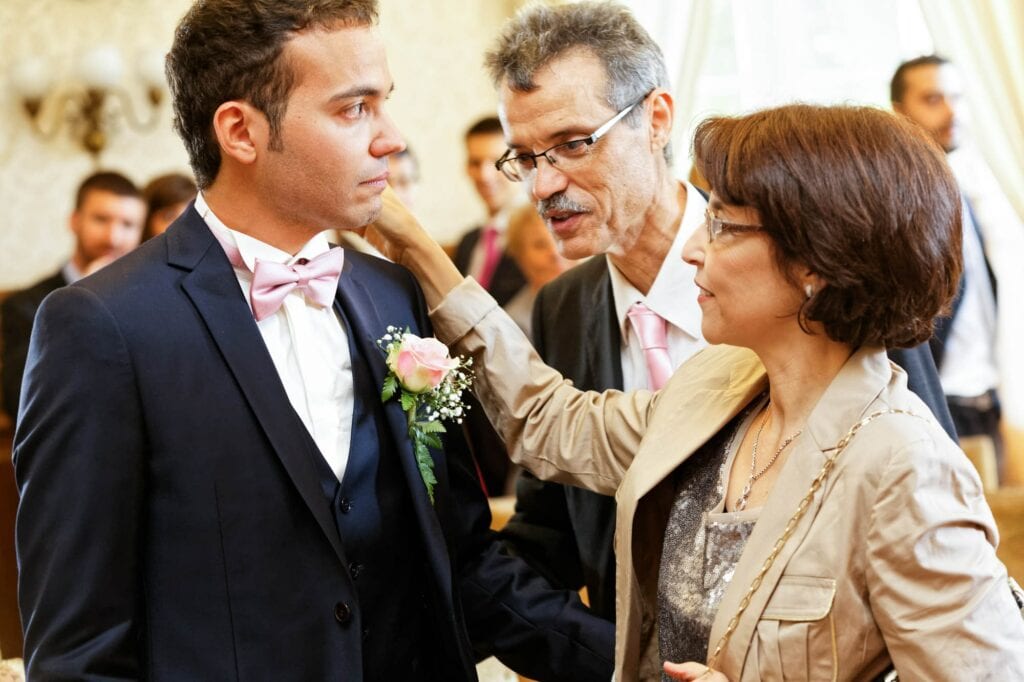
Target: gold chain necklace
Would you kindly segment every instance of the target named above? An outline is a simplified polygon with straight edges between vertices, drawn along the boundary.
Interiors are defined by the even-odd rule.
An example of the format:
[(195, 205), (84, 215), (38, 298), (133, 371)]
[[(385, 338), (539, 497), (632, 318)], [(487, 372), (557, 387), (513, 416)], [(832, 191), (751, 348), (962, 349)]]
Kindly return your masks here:
[(771, 468), (785, 448), (790, 444), (802, 433), (802, 428), (783, 441), (766, 465), (758, 472), (756, 466), (759, 440), (770, 415), (770, 400), (765, 409), (765, 414), (755, 435), (752, 451), (750, 475), (736, 502), (735, 511), (741, 511), (745, 509), (754, 484)]

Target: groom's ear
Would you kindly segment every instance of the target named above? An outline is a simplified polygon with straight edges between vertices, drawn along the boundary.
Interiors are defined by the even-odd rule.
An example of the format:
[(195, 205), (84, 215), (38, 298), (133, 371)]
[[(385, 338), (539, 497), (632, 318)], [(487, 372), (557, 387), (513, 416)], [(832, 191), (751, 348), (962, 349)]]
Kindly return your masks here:
[(269, 124), (264, 114), (247, 102), (234, 100), (221, 103), (213, 116), (213, 128), (222, 154), (240, 163), (248, 165), (255, 161), (260, 149), (265, 149), (269, 134)]

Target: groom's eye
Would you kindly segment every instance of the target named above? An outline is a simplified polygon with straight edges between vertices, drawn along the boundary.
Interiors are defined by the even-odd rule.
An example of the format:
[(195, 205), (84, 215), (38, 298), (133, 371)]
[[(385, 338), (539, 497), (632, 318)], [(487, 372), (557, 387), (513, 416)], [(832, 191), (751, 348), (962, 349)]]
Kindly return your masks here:
[(343, 113), (346, 118), (355, 119), (361, 118), (364, 114), (366, 110), (366, 102), (359, 102), (345, 109)]

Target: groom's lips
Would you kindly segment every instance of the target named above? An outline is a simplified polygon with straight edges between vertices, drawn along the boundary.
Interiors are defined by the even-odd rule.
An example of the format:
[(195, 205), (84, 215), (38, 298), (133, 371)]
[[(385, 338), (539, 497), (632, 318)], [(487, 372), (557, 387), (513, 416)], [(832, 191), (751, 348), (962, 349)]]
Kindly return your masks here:
[(389, 171), (385, 171), (379, 175), (364, 181), (359, 184), (374, 187), (378, 187), (382, 189), (386, 186), (389, 175)]

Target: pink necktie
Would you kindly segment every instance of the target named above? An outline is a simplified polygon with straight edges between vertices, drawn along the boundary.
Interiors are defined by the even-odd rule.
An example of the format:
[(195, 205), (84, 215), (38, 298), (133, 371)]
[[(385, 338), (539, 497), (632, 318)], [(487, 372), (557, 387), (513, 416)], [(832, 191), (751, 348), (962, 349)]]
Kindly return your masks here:
[(481, 236), (483, 240), (484, 258), (483, 264), (479, 274), (478, 283), (485, 289), (489, 290), (496, 269), (501, 257), (501, 251), (497, 243), (498, 235), (497, 229), (490, 225), (483, 228), (483, 232)]
[[(250, 300), (255, 319), (259, 321), (273, 314), (279, 309), (287, 295), (296, 289), (303, 291), (307, 299), (321, 307), (330, 306), (333, 302), (344, 260), (344, 251), (339, 247), (334, 247), (309, 261), (301, 260), (293, 266), (256, 259), (250, 291)], [(224, 250), (232, 267), (248, 269), (237, 248), (219, 235), (215, 229), (211, 231)]]
[(667, 322), (660, 316), (642, 303), (635, 303), (630, 307), (627, 316), (643, 350), (648, 372), (650, 390), (660, 390), (672, 375), (672, 367), (667, 346)]

